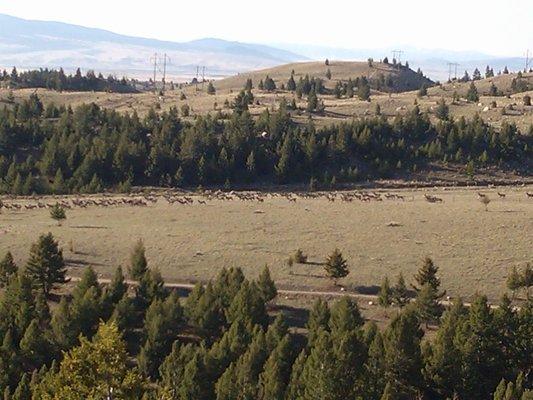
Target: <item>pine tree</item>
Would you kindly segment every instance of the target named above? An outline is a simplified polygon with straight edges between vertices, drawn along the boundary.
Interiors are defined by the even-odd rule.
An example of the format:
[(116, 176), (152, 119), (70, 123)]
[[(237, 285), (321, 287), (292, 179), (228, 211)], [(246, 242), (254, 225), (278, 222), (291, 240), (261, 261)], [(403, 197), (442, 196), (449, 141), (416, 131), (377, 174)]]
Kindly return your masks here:
[(318, 335), (307, 359), (302, 374), (302, 385), (303, 399), (337, 399), (338, 392), (338, 386), (335, 356), (333, 348), (332, 340), (329, 333), (323, 330), (319, 330)]
[(441, 98), (441, 99), (438, 103), (435, 113), (437, 117), (438, 118), (442, 120), (447, 120), (449, 117), (449, 108), (444, 99), (445, 98)]
[(390, 286), (389, 280), (387, 276), (385, 277), (384, 277), (381, 285), (378, 297), (378, 301), (380, 305), (384, 307), (388, 307), (390, 306), (392, 302), (393, 292)]
[(419, 321), (416, 313), (411, 310), (406, 310), (392, 320), (384, 335), (384, 357), (385, 379), (391, 386), (391, 390), (398, 394), (400, 399), (408, 399), (415, 398), (417, 389), (421, 388), (422, 382), (421, 370), (422, 368), (422, 362), (420, 350), (420, 343), (423, 333), (419, 326)]
[(26, 266), (26, 271), (28, 275), (33, 281), (36, 286), (48, 297), (50, 291), (54, 289), (56, 284), (67, 282), (66, 275), (66, 270), (61, 248), (60, 250), (57, 243), (51, 233), (40, 236), (39, 240), (31, 246), (30, 257)]
[(370, 87), (367, 80), (365, 79), (361, 79), (359, 84), (357, 93), (359, 98), (364, 101), (370, 101), (370, 93), (371, 95)]
[(50, 361), (52, 354), (51, 344), (48, 339), (48, 331), (43, 332), (42, 327), (39, 326), (39, 321), (35, 318), (26, 330), (20, 342), (19, 346), (26, 365), (30, 370), (35, 369)]
[[(416, 291), (419, 291), (427, 283), (437, 292), (440, 286), (440, 280), (437, 276), (438, 268), (430, 257), (425, 257), (420, 268), (414, 278), (418, 284), (418, 286), (413, 286)], [(443, 293), (440, 297), (442, 297)]]
[(347, 262), (343, 257), (339, 249), (335, 249), (331, 255), (327, 257), (326, 262), (324, 267), (326, 272), (327, 276), (333, 280), (335, 285), (337, 285), (338, 280), (348, 275), (349, 273)]
[(307, 103), (307, 111), (311, 113), (312, 112), (316, 110), (318, 105), (318, 98), (314, 90), (311, 90), (308, 96)]
[(135, 245), (133, 249), (131, 254), (130, 259), (129, 273), (132, 279), (136, 280), (140, 280), (147, 271), (148, 269), (147, 264), (147, 260), (145, 254), (145, 248), (142, 239), (139, 239)]
[(52, 317), (51, 325), (54, 341), (57, 347), (62, 350), (65, 350), (69, 349), (76, 344), (78, 331), (76, 324), (72, 315), (70, 304), (68, 302), (65, 297), (62, 297), (58, 306), (55, 310)]
[(397, 281), (392, 290), (393, 294), (394, 303), (398, 305), (400, 308), (408, 304), (409, 300), (409, 295), (405, 280), (401, 272), (398, 277)]
[(208, 84), (207, 89), (207, 93), (211, 95), (214, 95), (216, 92), (216, 90), (212, 82), (210, 81)]
[(272, 352), (266, 362), (263, 371), (260, 376), (258, 400), (274, 400), (283, 399), (284, 397), (290, 375), (292, 356), (291, 342), (287, 334), (278, 344), (276, 348)]
[(261, 298), (262, 296), (264, 302), (266, 303), (274, 299), (277, 295), (277, 289), (274, 282), (271, 277), (269, 268), (265, 264), (265, 266), (257, 281), (257, 285), (261, 293)]
[(296, 89), (296, 83), (294, 79), (293, 75), (291, 75), (288, 81), (286, 86), (288, 91), (295, 91)]
[(173, 294), (164, 301), (156, 300), (152, 303), (147, 311), (144, 324), (146, 341), (141, 349), (139, 356), (139, 366), (146, 375), (154, 378), (158, 377), (159, 368), (165, 357), (170, 351), (173, 343), (177, 338), (178, 333), (182, 320), (183, 313), (177, 295)]
[(183, 379), (178, 388), (178, 395), (180, 400), (203, 400), (209, 398), (206, 382), (207, 378), (206, 368), (199, 354), (195, 354), (193, 358), (186, 364), (183, 375)]
[(517, 290), (519, 290), (522, 286), (522, 278), (515, 265), (513, 268), (510, 274), (508, 275), (506, 283), (508, 289), (512, 291), (513, 297), (514, 298), (516, 294)]
[(8, 283), (12, 276), (16, 275), (18, 268), (14, 261), (12, 254), (8, 251), (0, 262), (0, 288), (5, 287)]
[(471, 83), (466, 95), (466, 99), (471, 102), (478, 102), (479, 100), (479, 95), (476, 87), (473, 81)]
[(362, 327), (364, 320), (357, 305), (357, 303), (347, 296), (344, 296), (332, 306), (329, 319), (329, 327), (333, 338), (335, 339), (346, 333), (353, 333), (357, 331)]
[(308, 347), (310, 348), (313, 346), (319, 331), (320, 330), (329, 330), (329, 324), (331, 315), (330, 310), (326, 301), (319, 297), (315, 302), (312, 308), (307, 322), (308, 338)]
[(115, 273), (111, 282), (106, 288), (105, 292), (105, 296), (107, 300), (110, 304), (116, 304), (123, 298), (126, 293), (128, 289), (128, 285), (126, 284), (124, 275), (121, 267), (120, 266), (116, 268)]
[(242, 320), (244, 322), (249, 322), (253, 325), (258, 324), (262, 326), (266, 326), (268, 319), (265, 304), (260, 291), (256, 284), (245, 281), (237, 294), (231, 303), (226, 313), (226, 317), (229, 323), (232, 323), (238, 320)]
[(435, 289), (429, 283), (425, 283), (422, 287), (418, 292), (416, 297), (415, 304), (417, 311), (421, 320), (426, 322), (426, 327), (428, 322), (438, 321), (442, 312), (442, 308), (438, 301), (439, 297)]
[(458, 366), (458, 362), (461, 358), (461, 352), (457, 345), (454, 338), (465, 322), (467, 311), (460, 299), (453, 303), (452, 307), (444, 314), (441, 325), (434, 340), (425, 344), (423, 348), (423, 354), (425, 363), (424, 370), (424, 375), (432, 388), (437, 393), (443, 398), (453, 398), (455, 393), (462, 393), (462, 374), (461, 370)]
[(66, 213), (64, 208), (58, 203), (56, 203), (50, 210), (50, 214), (51, 218), (55, 220), (58, 224), (58, 226), (60, 226), (62, 220), (66, 219)]

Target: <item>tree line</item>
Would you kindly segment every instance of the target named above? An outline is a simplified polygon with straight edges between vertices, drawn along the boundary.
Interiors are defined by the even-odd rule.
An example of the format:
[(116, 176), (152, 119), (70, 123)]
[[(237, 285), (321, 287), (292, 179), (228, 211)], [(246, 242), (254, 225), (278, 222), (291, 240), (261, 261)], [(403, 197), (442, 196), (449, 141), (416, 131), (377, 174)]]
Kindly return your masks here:
[(79, 68), (72, 74), (67, 75), (61, 67), (59, 70), (46, 68), (37, 70), (29, 70), (20, 72), (14, 67), (9, 74), (5, 69), (0, 75), (0, 83), (4, 82), (12, 88), (42, 88), (59, 91), (99, 91), (123, 93), (132, 93), (137, 92), (133, 81), (128, 80), (124, 77), (119, 79), (112, 75), (105, 77), (100, 73), (97, 76), (94, 71), (88, 70), (84, 76)]
[[(29, 258), (25, 266), (18, 267), (9, 252), (0, 263), (0, 387), (6, 400), (55, 399), (125, 399), (232, 400), (399, 399), (532, 400), (533, 302), (527, 299), (518, 310), (505, 295), (498, 308), (492, 308), (484, 296), (477, 294), (468, 308), (459, 299), (445, 309), (434, 300), (443, 295), (437, 275), (438, 268), (427, 258), (414, 278), (417, 294), (414, 302), (403, 302), (386, 328), (380, 329), (372, 321), (365, 321), (355, 300), (345, 297), (330, 303), (318, 298), (305, 321), (305, 333), (291, 329), (282, 311), (272, 315), (277, 289), (266, 266), (256, 280), (247, 280), (239, 268), (222, 269), (216, 278), (205, 285), (199, 284), (183, 300), (165, 286), (158, 269), (150, 266), (141, 240), (132, 249), (127, 273), (137, 284), (127, 284), (122, 268), (117, 268), (111, 283), (103, 285), (89, 266), (69, 294), (65, 294), (66, 270), (62, 252), (53, 236), (47, 233), (31, 246)], [(428, 321), (427, 306), (430, 302), (439, 313), (430, 315), (435, 327), (431, 337), (424, 338), (423, 323)]]
[(434, 125), (427, 114), (416, 107), (404, 116), (398, 115), (390, 123), (383, 115), (317, 128), (311, 121), (307, 124), (297, 124), (291, 117), (289, 105), (282, 101), (277, 109), (264, 111), (259, 117), (253, 119), (247, 109), (253, 98), (251, 91), (243, 91), (235, 99), (233, 115), (227, 117), (220, 114), (195, 117), (192, 121), (181, 120), (177, 108), (158, 114), (152, 109), (142, 118), (135, 113), (120, 113), (89, 103), (75, 108), (43, 104), (35, 93), (19, 104), (0, 109), (0, 192), (13, 194), (95, 192), (110, 189), (126, 191), (133, 185), (184, 186), (276, 183), (280, 184), (317, 182), (326, 187), (336, 184), (357, 182), (361, 180), (404, 175), (424, 168), (433, 162), (452, 163), (463, 167), (466, 173), (473, 174), (475, 168), (489, 166), (531, 173), (533, 127), (527, 132), (520, 132), (514, 124), (503, 122), (501, 128), (497, 129), (487, 124), (477, 114), (471, 121), (463, 118), (454, 120), (445, 113), (444, 119)]

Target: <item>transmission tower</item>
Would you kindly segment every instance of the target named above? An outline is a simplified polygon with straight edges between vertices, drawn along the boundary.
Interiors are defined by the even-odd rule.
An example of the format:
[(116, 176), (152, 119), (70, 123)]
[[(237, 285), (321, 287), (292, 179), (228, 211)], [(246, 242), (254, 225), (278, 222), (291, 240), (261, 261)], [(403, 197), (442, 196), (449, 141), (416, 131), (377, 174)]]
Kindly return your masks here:
[(405, 51), (399, 50), (394, 50), (392, 51), (393, 57), (393, 59), (396, 59), (399, 65), (401, 62), (401, 57), (404, 52)]
[(157, 88), (156, 81), (157, 72), (158, 62), (158, 56), (157, 51), (150, 59), (150, 61), (153, 65), (153, 84), (155, 89)]
[(448, 62), (447, 64), (448, 68), (449, 76), (448, 80), (451, 81), (452, 70), (452, 66), (454, 69), (454, 78), (456, 81), (457, 77), (457, 69), (460, 64), (456, 63), (454, 63)]
[(525, 64), (525, 68), (524, 72), (528, 72), (529, 70), (530, 59), (529, 58), (529, 49), (527, 49), (526, 54)]
[(165, 90), (166, 86), (166, 75), (167, 63), (170, 64), (171, 62), (170, 56), (169, 58), (166, 53), (164, 53), (163, 58), (163, 68), (162, 72), (160, 69), (160, 73), (161, 71), (163, 75), (162, 81), (163, 87), (163, 91)]

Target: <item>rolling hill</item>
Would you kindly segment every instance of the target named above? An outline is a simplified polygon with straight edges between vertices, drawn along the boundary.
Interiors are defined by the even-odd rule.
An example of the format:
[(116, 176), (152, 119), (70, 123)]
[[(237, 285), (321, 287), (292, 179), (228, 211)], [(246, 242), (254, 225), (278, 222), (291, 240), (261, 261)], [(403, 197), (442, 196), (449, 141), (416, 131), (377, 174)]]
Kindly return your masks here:
[[(262, 79), (264, 80), (267, 75), (273, 79), (278, 86), (285, 84), (293, 71), (295, 80), (305, 76), (320, 78), (324, 80), (324, 85), (328, 88), (333, 88), (336, 82), (340, 80), (344, 81), (364, 76), (371, 79), (376, 78), (382, 73), (385, 77), (392, 76), (396, 82), (394, 87), (395, 91), (405, 91), (417, 89), (423, 84), (432, 84), (431, 80), (424, 77), (409, 69), (404, 68), (400, 69), (394, 68), (392, 65), (375, 62), (371, 68), (367, 62), (341, 61), (331, 60), (327, 66), (322, 62), (306, 62), (292, 63), (261, 70), (243, 73), (218, 81), (216, 84), (217, 89), (224, 90), (236, 90), (243, 87), (247, 79), (251, 79), (255, 85)], [(331, 79), (326, 79), (326, 73), (329, 68), (331, 75)]]

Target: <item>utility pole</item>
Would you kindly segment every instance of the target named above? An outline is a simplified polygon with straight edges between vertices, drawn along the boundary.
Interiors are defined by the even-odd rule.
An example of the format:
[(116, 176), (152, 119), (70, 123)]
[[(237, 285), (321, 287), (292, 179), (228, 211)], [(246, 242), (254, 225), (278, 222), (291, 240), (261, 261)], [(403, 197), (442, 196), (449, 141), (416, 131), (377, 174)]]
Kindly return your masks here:
[(204, 88), (205, 76), (205, 72), (206, 68), (204, 65), (202, 68), (202, 92)]
[(528, 72), (529, 68), (529, 64), (530, 60), (529, 59), (529, 49), (527, 49), (526, 53), (525, 68), (524, 72)]

